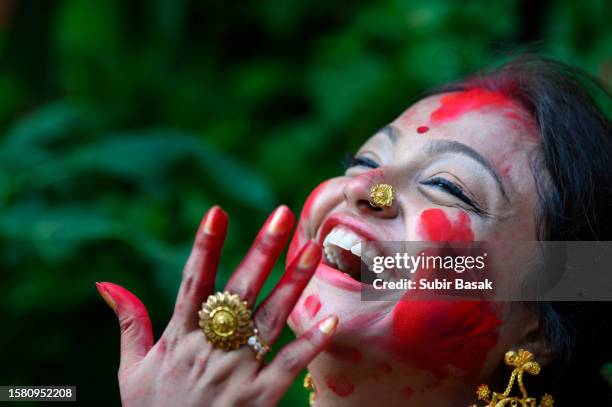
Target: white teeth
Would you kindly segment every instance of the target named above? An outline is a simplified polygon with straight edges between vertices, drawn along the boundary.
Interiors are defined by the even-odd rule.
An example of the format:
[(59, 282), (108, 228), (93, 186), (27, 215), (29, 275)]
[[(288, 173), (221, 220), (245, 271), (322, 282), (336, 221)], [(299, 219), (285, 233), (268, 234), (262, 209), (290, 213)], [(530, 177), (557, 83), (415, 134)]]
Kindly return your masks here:
[(341, 226), (337, 226), (331, 230), (325, 238), (323, 244), (324, 252), (326, 257), (329, 262), (334, 264), (342, 270), (343, 268), (340, 253), (341, 250), (349, 251), (356, 256), (361, 257), (361, 242), (367, 240), (346, 227)]
[(343, 238), (338, 241), (338, 245), (344, 249), (346, 250), (350, 250), (354, 245), (360, 241), (360, 237), (351, 231), (348, 231), (343, 237)]
[(323, 244), (324, 247), (332, 245), (340, 247), (345, 250), (349, 250), (358, 243), (362, 240), (366, 240), (360, 236), (348, 229), (341, 226), (337, 226), (331, 230), (329, 234), (325, 238)]

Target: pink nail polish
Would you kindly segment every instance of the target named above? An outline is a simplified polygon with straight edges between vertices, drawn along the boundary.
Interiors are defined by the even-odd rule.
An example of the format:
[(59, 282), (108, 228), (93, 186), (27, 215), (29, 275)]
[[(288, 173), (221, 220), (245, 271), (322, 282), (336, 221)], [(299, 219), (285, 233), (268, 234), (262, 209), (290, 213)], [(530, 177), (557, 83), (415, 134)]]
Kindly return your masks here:
[(320, 248), (315, 242), (311, 241), (307, 243), (307, 244), (300, 257), (298, 265), (301, 268), (307, 268), (311, 267), (316, 264), (320, 258)]
[(96, 287), (102, 297), (107, 304), (115, 311), (117, 307), (116, 303), (109, 293), (104, 283), (95, 282), (96, 286)]
[(267, 230), (270, 233), (276, 235), (287, 233), (291, 227), (291, 222), (288, 221), (288, 217), (287, 214), (291, 212), (288, 207), (283, 205), (276, 209), (271, 218), (268, 225)]
[(335, 330), (337, 326), (338, 322), (338, 317), (334, 315), (333, 315), (326, 318), (319, 323), (318, 328), (323, 334), (328, 335), (332, 334)]

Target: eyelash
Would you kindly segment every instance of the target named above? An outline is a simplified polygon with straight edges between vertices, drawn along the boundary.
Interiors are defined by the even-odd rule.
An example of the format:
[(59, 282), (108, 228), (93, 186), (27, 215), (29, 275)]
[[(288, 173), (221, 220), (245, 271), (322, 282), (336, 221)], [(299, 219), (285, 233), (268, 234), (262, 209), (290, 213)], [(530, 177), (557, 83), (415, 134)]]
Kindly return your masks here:
[(477, 213), (482, 214), (485, 212), (475, 204), (463, 191), (463, 190), (454, 183), (446, 179), (439, 177), (435, 177), (429, 180), (421, 182), (422, 185), (428, 185), (437, 187), (454, 196), (462, 201), (473, 209)]
[(373, 169), (378, 168), (379, 164), (372, 160), (366, 157), (351, 156), (347, 156), (344, 162), (344, 169), (346, 170), (350, 168), (358, 166), (362, 166)]

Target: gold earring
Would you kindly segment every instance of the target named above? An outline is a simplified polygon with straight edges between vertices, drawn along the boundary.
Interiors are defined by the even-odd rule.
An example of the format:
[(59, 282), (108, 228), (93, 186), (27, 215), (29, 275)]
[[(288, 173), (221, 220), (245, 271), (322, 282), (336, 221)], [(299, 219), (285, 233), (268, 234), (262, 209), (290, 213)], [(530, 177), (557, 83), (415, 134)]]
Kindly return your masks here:
[(372, 206), (380, 208), (389, 207), (393, 204), (394, 193), (393, 188), (390, 184), (380, 183), (382, 184), (377, 184), (371, 187), (370, 192), (370, 198), (369, 202)]
[[(508, 385), (503, 393), (491, 392), (488, 385), (482, 384), (477, 387), (476, 394), (478, 399), (487, 403), (486, 407), (509, 406), (532, 407), (536, 407), (537, 399), (529, 396), (523, 382), (523, 373), (526, 372), (531, 375), (538, 375), (541, 369), (540, 364), (533, 360), (534, 357), (532, 353), (523, 349), (519, 349), (518, 352), (512, 351), (506, 352), (504, 360), (506, 365), (510, 367), (514, 367)], [(553, 397), (546, 393), (541, 399), (539, 407), (553, 407), (554, 401)], [(518, 383), (518, 387), (521, 393), (521, 397), (515, 396), (509, 396), (516, 380)], [(475, 403), (471, 407), (478, 407)]]

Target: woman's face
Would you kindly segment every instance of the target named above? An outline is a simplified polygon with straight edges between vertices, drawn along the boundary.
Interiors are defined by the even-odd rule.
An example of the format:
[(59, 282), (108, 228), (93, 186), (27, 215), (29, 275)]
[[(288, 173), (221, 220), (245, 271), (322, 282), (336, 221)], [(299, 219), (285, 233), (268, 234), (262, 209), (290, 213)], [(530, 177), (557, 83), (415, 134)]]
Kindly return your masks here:
[[(342, 176), (328, 180), (317, 187), (306, 200), (288, 256), (290, 262), (299, 248), (310, 238), (322, 243), (327, 235), (336, 228), (348, 230), (360, 239), (382, 241), (491, 241), (536, 240), (536, 214), (537, 196), (531, 166), (538, 144), (537, 129), (530, 115), (518, 104), (497, 93), (477, 89), (433, 96), (416, 103), (389, 125), (372, 136), (358, 151), (352, 165)], [(340, 322), (333, 344), (310, 365), (318, 393), (337, 404), (375, 396), (388, 400), (426, 400), (427, 389), (472, 395), (472, 384), (489, 376), (498, 364), (504, 352), (517, 344), (532, 326), (533, 319), (524, 309), (491, 302), (402, 301), (398, 302), (361, 302), (360, 284), (355, 273), (328, 261), (322, 262), (290, 317), (290, 326), (299, 335), (327, 314), (338, 314)], [(392, 206), (381, 209), (372, 207), (368, 202), (371, 186), (379, 183), (391, 184), (396, 192)]]

